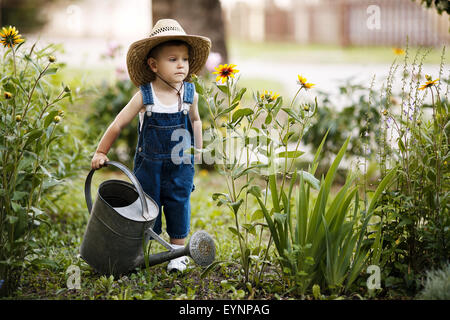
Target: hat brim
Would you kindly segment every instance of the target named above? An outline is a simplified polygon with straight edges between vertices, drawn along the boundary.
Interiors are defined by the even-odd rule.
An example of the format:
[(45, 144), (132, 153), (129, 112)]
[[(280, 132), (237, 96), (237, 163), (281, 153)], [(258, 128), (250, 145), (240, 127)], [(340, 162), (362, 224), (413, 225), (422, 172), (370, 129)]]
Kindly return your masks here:
[(137, 87), (155, 80), (155, 74), (150, 68), (147, 63), (147, 56), (151, 49), (164, 42), (175, 40), (180, 40), (186, 42), (191, 48), (189, 56), (189, 72), (188, 77), (192, 74), (198, 73), (204, 66), (208, 58), (211, 45), (210, 39), (205, 37), (193, 35), (168, 35), (164, 36), (155, 36), (143, 39), (135, 42), (130, 45), (127, 55), (127, 67), (130, 79)]

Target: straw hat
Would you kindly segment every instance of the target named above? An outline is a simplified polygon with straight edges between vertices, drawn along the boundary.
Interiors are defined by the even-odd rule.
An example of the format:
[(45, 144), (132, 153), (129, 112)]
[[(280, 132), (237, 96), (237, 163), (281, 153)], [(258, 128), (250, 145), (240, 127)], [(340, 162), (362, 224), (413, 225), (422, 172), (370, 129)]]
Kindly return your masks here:
[(207, 61), (211, 45), (210, 38), (194, 35), (187, 35), (181, 26), (176, 20), (170, 19), (160, 19), (154, 26), (149, 37), (132, 43), (127, 54), (127, 67), (130, 79), (137, 87), (155, 80), (155, 74), (150, 68), (147, 63), (147, 56), (151, 49), (164, 42), (174, 40), (181, 40), (189, 44), (191, 48), (189, 56), (189, 75), (199, 72)]

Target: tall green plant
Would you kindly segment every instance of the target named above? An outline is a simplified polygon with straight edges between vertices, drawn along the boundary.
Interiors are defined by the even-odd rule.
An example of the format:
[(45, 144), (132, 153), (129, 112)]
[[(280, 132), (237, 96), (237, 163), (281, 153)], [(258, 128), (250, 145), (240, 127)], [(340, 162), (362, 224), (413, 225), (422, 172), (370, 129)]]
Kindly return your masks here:
[[(439, 76), (423, 75), (422, 64), (428, 52), (418, 50), (411, 61), (409, 56), (410, 50), (407, 48), (403, 63), (401, 104), (396, 106), (386, 103), (380, 111), (383, 115), (384, 144), (391, 142), (392, 152), (384, 153), (385, 148), (380, 151), (382, 168), (399, 165), (399, 169), (395, 185), (392, 190), (383, 196), (383, 207), (377, 214), (383, 222), (382, 230), (384, 241), (381, 262), (385, 277), (388, 281), (387, 285), (390, 289), (394, 288), (405, 289), (410, 292), (415, 292), (420, 286), (419, 276), (426, 270), (441, 265), (450, 254), (450, 225), (449, 202), (450, 173), (448, 164), (450, 160), (449, 145), (449, 125), (448, 80), (444, 79), (444, 67), (445, 47), (443, 47)], [(393, 73), (388, 79), (385, 92), (386, 102), (390, 101), (391, 88), (395, 80)], [(394, 60), (393, 66), (398, 66)]]
[[(368, 259), (369, 249), (362, 247), (362, 242), (366, 235), (368, 223), (372, 216), (381, 192), (393, 178), (395, 171), (391, 171), (379, 185), (366, 212), (360, 210), (357, 186), (353, 185), (354, 178), (350, 176), (334, 198), (330, 199), (331, 187), (335, 178), (337, 169), (345, 153), (350, 138), (347, 138), (333, 162), (324, 179), (321, 181), (317, 198), (313, 198), (310, 192), (311, 185), (305, 184), (304, 173), (294, 173), (287, 194), (281, 189), (281, 196), (282, 202), (278, 204), (273, 203), (273, 208), (268, 207), (261, 199), (261, 194), (253, 192), (263, 212), (275, 244), (282, 270), (293, 283), (300, 293), (304, 293), (314, 284), (326, 285), (330, 290), (337, 292), (350, 287), (360, 273)], [(317, 152), (312, 166), (308, 174), (313, 175), (317, 167), (319, 156), (326, 137), (326, 134)], [(291, 199), (291, 194), (298, 177), (300, 175), (297, 195), (293, 205)], [(276, 192), (276, 186), (272, 185), (271, 193)], [(281, 210), (277, 212), (275, 208)]]
[[(282, 194), (275, 191), (284, 189), (295, 160), (304, 153), (298, 149), (301, 139), (293, 139), (295, 134), (302, 136), (307, 124), (317, 109), (317, 105), (299, 104), (295, 102), (301, 90), (306, 90), (312, 87), (303, 77), (299, 77), (299, 88), (288, 106), (283, 106), (283, 100), (275, 93), (266, 90), (254, 93), (254, 104), (248, 107), (241, 105), (247, 88), (238, 88), (238, 78), (231, 77), (236, 71), (233, 65), (225, 65), (218, 68), (219, 77), (213, 86), (207, 86), (198, 78), (194, 79), (200, 98), (199, 103), (206, 105), (210, 118), (211, 128), (204, 133), (206, 145), (203, 151), (203, 160), (215, 164), (225, 179), (228, 192), (212, 194), (219, 205), (227, 205), (233, 216), (235, 226), (228, 228), (237, 237), (244, 283), (251, 281), (258, 284), (261, 278), (271, 241), (264, 243), (262, 234), (266, 225), (260, 221), (263, 217), (260, 209), (254, 210), (248, 194), (252, 189), (258, 189), (260, 184), (271, 185), (271, 199), (278, 205), (282, 199)], [(308, 175), (309, 181), (319, 184), (313, 176)], [(270, 201), (267, 191), (264, 202)], [(282, 212), (276, 207), (276, 212)]]
[[(37, 228), (41, 223), (46, 223), (45, 213), (41, 204), (46, 201), (43, 196), (56, 185), (60, 183), (63, 177), (67, 158), (61, 157), (61, 151), (65, 148), (59, 138), (67, 136), (62, 125), (64, 120), (62, 103), (71, 98), (71, 90), (64, 84), (56, 86), (51, 83), (51, 75), (57, 74), (59, 66), (54, 56), (55, 46), (51, 45), (39, 50), (36, 43), (26, 50), (23, 42), (5, 49), (1, 57), (1, 74), (0, 85), (3, 94), (0, 103), (1, 116), (0, 163), (1, 170), (0, 183), (0, 280), (4, 280), (1, 293), (8, 294), (14, 289), (24, 268), (36, 262), (45, 263), (37, 253), (38, 243), (34, 236)], [(76, 154), (78, 150), (71, 150)]]

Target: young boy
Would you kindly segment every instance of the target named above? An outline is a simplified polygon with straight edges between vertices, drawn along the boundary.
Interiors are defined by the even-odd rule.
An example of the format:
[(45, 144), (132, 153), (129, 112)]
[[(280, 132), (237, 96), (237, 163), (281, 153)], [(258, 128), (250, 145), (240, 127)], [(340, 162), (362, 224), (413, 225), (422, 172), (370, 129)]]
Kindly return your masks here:
[[(202, 125), (198, 111), (198, 96), (192, 83), (186, 82), (190, 75), (199, 72), (206, 62), (212, 42), (206, 37), (187, 35), (177, 21), (170, 19), (158, 20), (153, 28), (150, 37), (137, 41), (130, 46), (127, 55), (127, 65), (130, 79), (140, 89), (116, 117), (103, 136), (92, 159), (91, 167), (98, 170), (108, 160), (107, 153), (121, 131), (139, 113), (139, 136), (134, 161), (134, 173), (147, 194), (158, 203), (159, 213), (153, 229), (157, 234), (161, 233), (161, 209), (163, 206), (169, 240), (175, 248), (182, 247), (189, 232), (190, 218), (190, 195), (194, 188), (193, 182), (194, 170), (194, 157), (187, 154), (186, 149), (194, 148), (202, 149)], [(184, 271), (188, 260), (186, 256), (169, 261), (168, 272), (173, 270)], [(196, 154), (195, 161), (200, 161), (200, 154)]]

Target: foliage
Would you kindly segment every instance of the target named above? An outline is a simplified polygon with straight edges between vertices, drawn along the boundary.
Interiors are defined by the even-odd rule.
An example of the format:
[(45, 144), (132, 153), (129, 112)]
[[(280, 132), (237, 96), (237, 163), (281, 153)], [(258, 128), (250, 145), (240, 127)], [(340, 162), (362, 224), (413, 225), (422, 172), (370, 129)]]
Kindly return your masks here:
[[(283, 106), (282, 98), (275, 93), (266, 91), (254, 93), (254, 104), (246, 108), (242, 104), (246, 88), (239, 89), (237, 85), (239, 78), (231, 78), (232, 73), (238, 72), (234, 70), (226, 73), (221, 77), (222, 83), (214, 83), (212, 87), (208, 87), (198, 78), (193, 79), (200, 97), (200, 103), (207, 106), (211, 128), (205, 132), (204, 140), (208, 143), (201, 152), (206, 163), (216, 165), (226, 181), (228, 193), (213, 193), (213, 198), (219, 206), (224, 205), (228, 206), (233, 216), (235, 225), (229, 229), (238, 239), (240, 251), (240, 261), (243, 272), (243, 283), (247, 283), (252, 277), (252, 282), (258, 284), (261, 278), (266, 261), (270, 244), (264, 249), (262, 234), (266, 225), (259, 221), (263, 216), (261, 210), (250, 211), (251, 201), (248, 196), (248, 192), (258, 187), (256, 178), (263, 176), (265, 185), (279, 173), (282, 181), (279, 188), (283, 189), (290, 172), (294, 160), (304, 153), (298, 150), (300, 139), (296, 140), (292, 138), (296, 132), (302, 132), (318, 106), (301, 105), (293, 105), (301, 89), (307, 89), (305, 85), (301, 83), (298, 90), (289, 106)], [(279, 115), (280, 111), (287, 116), (286, 122), (281, 121)], [(292, 149), (287, 149), (292, 139), (296, 147)], [(311, 181), (316, 180), (313, 176), (309, 176)], [(255, 242), (251, 241), (250, 237), (254, 238)], [(221, 65), (217, 70), (221, 71)], [(225, 64), (222, 69), (227, 68)]]
[[(448, 86), (445, 92), (443, 80), (433, 80), (428, 74), (423, 81), (422, 62), (426, 54), (418, 50), (411, 64), (406, 53), (403, 65), (401, 102), (398, 106), (389, 104), (395, 71), (398, 66), (394, 60), (386, 86), (385, 103), (380, 111), (383, 115), (382, 131), (379, 154), (379, 161), (382, 174), (391, 166), (400, 166), (395, 184), (391, 190), (383, 195), (382, 210), (376, 212), (382, 223), (383, 251), (380, 262), (386, 282), (386, 287), (393, 289), (402, 288), (409, 292), (414, 292), (419, 288), (419, 274), (434, 265), (438, 266), (445, 262), (446, 257), (450, 256), (450, 232), (449, 197), (450, 177), (448, 163), (450, 159), (448, 130), (449, 126), (449, 106), (447, 98)], [(425, 101), (426, 96), (431, 94), (431, 104)], [(442, 79), (443, 61), (438, 78)]]
[[(291, 193), (297, 178), (297, 172), (293, 175), (287, 196), (281, 189), (282, 202), (279, 206), (282, 213), (268, 209), (260, 199), (260, 195), (255, 193), (268, 224), (276, 246), (282, 269), (293, 282), (293, 288), (297, 287), (302, 294), (314, 284), (329, 288), (332, 292), (339, 293), (349, 288), (361, 272), (368, 259), (369, 249), (363, 247), (363, 240), (367, 233), (368, 225), (381, 192), (387, 185), (395, 173), (395, 169), (381, 182), (375, 193), (367, 210), (360, 210), (359, 203), (358, 188), (353, 185), (354, 177), (350, 177), (333, 199), (329, 201), (331, 187), (339, 164), (343, 157), (350, 139), (348, 137), (329, 169), (325, 179), (321, 181), (319, 193), (316, 199), (312, 201), (310, 186), (306, 186), (303, 177), (304, 173), (300, 173), (300, 181), (294, 207), (291, 203)], [(314, 174), (322, 147), (325, 140), (325, 136), (312, 164), (309, 174)], [(380, 244), (379, 231), (371, 239), (373, 251), (378, 252)], [(275, 187), (272, 191), (276, 192)]]
[(0, 11), (1, 17), (0, 21), (5, 25), (9, 25), (9, 24), (18, 26), (23, 32), (28, 33), (42, 28), (48, 22), (47, 17), (43, 12), (46, 6), (62, 0), (2, 0), (0, 3)]
[(425, 285), (422, 291), (417, 296), (418, 299), (431, 300), (450, 300), (450, 263), (447, 262), (442, 269), (427, 271), (426, 276), (426, 280)]
[(380, 130), (379, 126), (381, 119), (380, 113), (377, 106), (381, 104), (380, 97), (372, 97), (372, 89), (368, 93), (366, 88), (362, 85), (352, 83), (349, 79), (345, 83), (339, 86), (339, 101), (332, 99), (328, 93), (319, 91), (319, 98), (321, 105), (317, 112), (317, 116), (312, 119), (311, 125), (305, 133), (304, 138), (304, 143), (312, 145), (315, 152), (321, 143), (324, 135), (328, 131), (327, 139), (322, 148), (322, 158), (330, 160), (331, 156), (339, 153), (339, 148), (343, 145), (349, 132), (352, 132), (347, 153), (350, 157), (357, 156), (362, 156), (367, 153), (367, 148), (375, 149), (377, 142), (377, 138), (380, 134)]
[[(430, 8), (434, 6), (434, 9), (440, 14), (442, 14), (444, 12), (446, 12), (448, 14), (450, 14), (450, 6), (448, 0), (420, 0), (420, 3), (428, 8)], [(419, 1), (417, 0), (411, 0), (414, 1)]]
[(68, 86), (63, 83), (56, 84), (52, 83), (52, 76), (56, 74), (63, 65), (58, 63), (53, 55), (57, 49), (53, 44), (39, 50), (37, 43), (26, 49), (23, 42), (4, 51), (1, 60), (2, 76), (0, 83), (3, 95), (0, 101), (1, 119), (0, 163), (1, 169), (0, 190), (0, 279), (4, 280), (2, 294), (10, 293), (18, 283), (22, 271), (31, 265), (53, 265), (51, 261), (40, 255), (40, 243), (36, 238), (36, 233), (40, 226), (49, 224), (48, 214), (53, 206), (50, 196), (66, 178), (78, 171), (83, 148), (78, 139), (67, 133), (71, 130), (65, 123), (66, 104), (72, 101), (72, 92)]
[[(86, 121), (91, 129), (88, 138), (93, 145), (97, 145), (99, 140), (116, 116), (131, 99), (135, 92), (136, 88), (129, 79), (116, 79), (112, 84), (105, 82), (97, 89), (98, 98), (92, 104), (93, 112), (88, 115)], [(129, 155), (134, 153), (134, 147), (136, 146), (138, 134), (137, 129), (137, 121), (136, 119), (122, 130), (115, 144), (108, 153), (108, 159), (122, 162), (130, 168), (133, 164), (133, 158)]]

